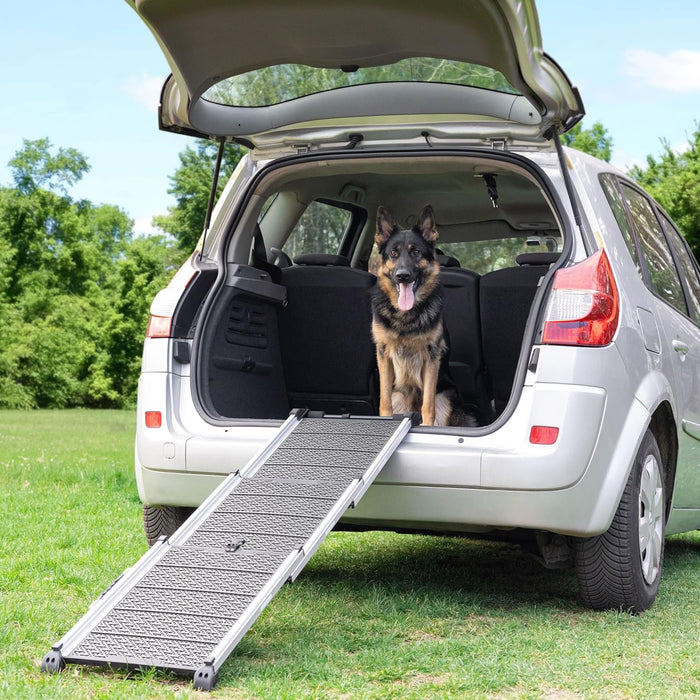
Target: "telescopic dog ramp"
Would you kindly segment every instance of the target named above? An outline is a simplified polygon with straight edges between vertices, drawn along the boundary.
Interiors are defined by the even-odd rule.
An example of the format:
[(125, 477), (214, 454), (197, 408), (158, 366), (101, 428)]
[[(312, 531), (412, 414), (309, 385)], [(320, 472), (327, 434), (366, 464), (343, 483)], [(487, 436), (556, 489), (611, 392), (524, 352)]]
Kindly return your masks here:
[(416, 420), (415, 415), (384, 418), (326, 416), (294, 410), (272, 441), (241, 470), (228, 476), (170, 539), (162, 538), (93, 603), (86, 614), (43, 658), (42, 670), (57, 673), (68, 663), (135, 668), (159, 668), (182, 674), (193, 673), (195, 688), (212, 689), (221, 665), (282, 585), (294, 580), (347, 508), (359, 500)]

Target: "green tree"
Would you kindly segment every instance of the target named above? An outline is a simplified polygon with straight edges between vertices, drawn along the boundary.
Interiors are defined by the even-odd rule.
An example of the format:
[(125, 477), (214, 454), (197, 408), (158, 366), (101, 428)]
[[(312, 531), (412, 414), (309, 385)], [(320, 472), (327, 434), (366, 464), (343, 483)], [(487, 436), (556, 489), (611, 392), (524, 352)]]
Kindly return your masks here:
[(86, 158), (73, 149), (53, 149), (47, 138), (26, 142), (10, 162), (15, 186), (0, 188), (0, 325), (0, 407), (123, 406), (134, 402), (149, 305), (157, 289), (165, 285), (181, 255), (165, 238), (133, 239), (132, 222), (118, 207), (73, 200), (68, 191), (88, 169)]
[(136, 238), (127, 249), (118, 263), (118, 285), (115, 303), (111, 306), (105, 326), (105, 350), (102, 374), (109, 379), (110, 387), (116, 397), (122, 397), (130, 401), (135, 400), (144, 338), (148, 324), (150, 304), (158, 291), (165, 287), (181, 262), (182, 254), (169, 239), (163, 236), (152, 236), (144, 238)]
[(81, 179), (84, 174), (89, 171), (89, 165), (87, 159), (74, 148), (59, 148), (55, 154), (51, 152), (52, 145), (48, 138), (35, 140), (23, 140), (23, 147), (8, 163), (18, 190), (23, 194), (27, 194), (41, 188), (52, 190), (57, 189), (60, 193), (67, 195), (68, 189)]
[(688, 149), (680, 153), (673, 150), (668, 142), (662, 141), (663, 149), (659, 157), (648, 156), (646, 167), (635, 166), (630, 171), (630, 175), (649, 191), (667, 212), (678, 226), (688, 242), (696, 258), (700, 260), (700, 124), (696, 124), (695, 131), (688, 141)]
[(10, 300), (16, 299), (26, 291), (35, 287), (81, 295), (97, 286), (106, 285), (110, 268), (132, 235), (133, 223), (124, 212), (111, 205), (94, 206), (88, 201), (75, 201), (68, 195), (68, 188), (77, 182), (89, 169), (86, 158), (74, 149), (59, 149), (54, 154), (48, 138), (24, 142), (22, 147), (10, 162), (15, 188), (0, 188), (0, 237), (13, 262), (6, 278), (6, 292)]
[(612, 152), (613, 140), (606, 128), (599, 122), (595, 122), (590, 129), (583, 129), (583, 122), (579, 122), (569, 131), (563, 135), (562, 140), (565, 145), (584, 152), (603, 160), (609, 163)]
[[(168, 214), (154, 217), (154, 224), (175, 239), (182, 250), (189, 254), (195, 247), (203, 230), (208, 202), (210, 195), (218, 149), (218, 144), (212, 141), (198, 140), (195, 147), (188, 146), (179, 154), (180, 166), (170, 178), (169, 193), (175, 195), (176, 205), (169, 208)], [(223, 156), (217, 191), (217, 198), (244, 152), (242, 146), (227, 144)]]

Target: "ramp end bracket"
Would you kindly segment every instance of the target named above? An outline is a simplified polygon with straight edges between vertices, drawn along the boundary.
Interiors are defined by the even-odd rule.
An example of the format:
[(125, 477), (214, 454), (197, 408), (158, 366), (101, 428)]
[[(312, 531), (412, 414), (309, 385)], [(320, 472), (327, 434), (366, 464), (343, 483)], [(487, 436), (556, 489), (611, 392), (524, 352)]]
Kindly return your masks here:
[(61, 645), (52, 648), (50, 652), (43, 657), (41, 664), (41, 668), (42, 672), (56, 674), (60, 672), (65, 668), (66, 664), (61, 651)]
[(194, 689), (199, 690), (208, 691), (213, 690), (217, 680), (217, 674), (213, 664), (213, 660), (208, 660), (198, 668), (194, 675), (193, 684)]

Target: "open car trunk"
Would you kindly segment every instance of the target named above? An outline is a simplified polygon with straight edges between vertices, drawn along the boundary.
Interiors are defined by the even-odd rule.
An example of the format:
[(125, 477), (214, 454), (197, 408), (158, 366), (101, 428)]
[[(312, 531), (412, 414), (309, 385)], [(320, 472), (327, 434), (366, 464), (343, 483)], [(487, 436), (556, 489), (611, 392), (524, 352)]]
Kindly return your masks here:
[(291, 408), (304, 407), (336, 414), (376, 415), (378, 411), (378, 377), (370, 325), (370, 291), (376, 281), (377, 257), (373, 238), (378, 205), (390, 209), (400, 227), (410, 227), (414, 215), (428, 202), (436, 212), (450, 373), (466, 409), (483, 427), (502, 414), (522, 378), (529, 349), (536, 340), (536, 301), (544, 297), (541, 281), (567, 252), (567, 239), (556, 206), (556, 193), (548, 192), (531, 161), (508, 155), (414, 153), (403, 155), (301, 157), (262, 172), (248, 192), (245, 207), (223, 244), (226, 262), (202, 309), (193, 348), (193, 390), (201, 412), (214, 421), (285, 418)]

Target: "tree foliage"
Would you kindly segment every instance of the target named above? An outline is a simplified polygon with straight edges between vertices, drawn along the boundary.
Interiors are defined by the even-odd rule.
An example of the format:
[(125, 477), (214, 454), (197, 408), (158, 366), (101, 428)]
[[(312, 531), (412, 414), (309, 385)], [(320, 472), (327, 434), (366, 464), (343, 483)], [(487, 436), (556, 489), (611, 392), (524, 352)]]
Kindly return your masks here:
[[(190, 252), (195, 248), (203, 229), (218, 150), (218, 144), (211, 141), (199, 140), (194, 148), (189, 146), (179, 155), (180, 166), (170, 178), (169, 193), (175, 196), (176, 204), (170, 208), (168, 214), (154, 218), (155, 225), (175, 239), (182, 250)], [(242, 146), (227, 144), (223, 155), (217, 191), (217, 198), (244, 152)]]
[(693, 250), (696, 259), (700, 259), (700, 124), (697, 123), (695, 131), (689, 140), (687, 149), (681, 152), (674, 151), (668, 142), (663, 141), (663, 151), (659, 157), (648, 156), (646, 167), (634, 166), (629, 174), (652, 194), (678, 226)]
[(133, 239), (132, 222), (118, 207), (73, 200), (68, 191), (90, 169), (86, 158), (74, 149), (53, 149), (48, 139), (26, 141), (10, 162), (15, 186), (0, 187), (0, 322), (4, 331), (0, 338), (0, 407), (122, 406), (134, 402), (142, 345), (148, 317), (148, 307), (156, 291), (167, 283), (181, 254), (163, 238)]
[(604, 161), (609, 162), (612, 154), (613, 140), (606, 128), (599, 122), (595, 122), (590, 129), (583, 129), (583, 122), (579, 122), (570, 130), (564, 134), (562, 138), (564, 145), (571, 147), (589, 154)]
[(67, 195), (69, 188), (81, 179), (84, 174), (89, 171), (89, 165), (86, 158), (75, 149), (71, 148), (59, 148), (55, 154), (51, 152), (51, 145), (48, 138), (31, 141), (24, 139), (22, 149), (8, 162), (17, 188), (22, 194), (28, 194), (42, 187), (51, 190), (58, 189), (61, 194)]

